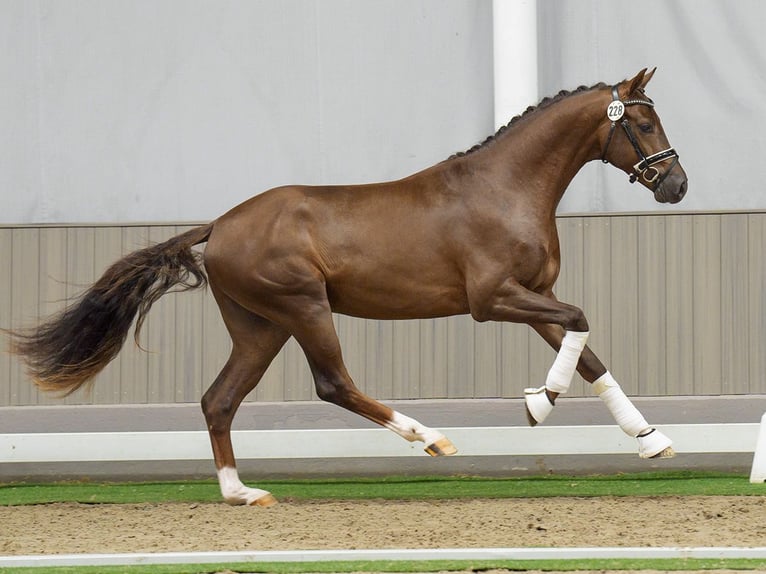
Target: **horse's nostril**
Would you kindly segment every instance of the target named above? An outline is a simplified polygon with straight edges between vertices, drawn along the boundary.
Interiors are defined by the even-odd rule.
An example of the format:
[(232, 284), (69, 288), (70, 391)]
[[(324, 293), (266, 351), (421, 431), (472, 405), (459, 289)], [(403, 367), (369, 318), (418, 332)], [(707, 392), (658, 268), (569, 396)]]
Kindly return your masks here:
[(681, 184), (679, 190), (679, 197), (682, 198), (684, 197), (687, 191), (687, 187), (688, 183), (685, 179)]

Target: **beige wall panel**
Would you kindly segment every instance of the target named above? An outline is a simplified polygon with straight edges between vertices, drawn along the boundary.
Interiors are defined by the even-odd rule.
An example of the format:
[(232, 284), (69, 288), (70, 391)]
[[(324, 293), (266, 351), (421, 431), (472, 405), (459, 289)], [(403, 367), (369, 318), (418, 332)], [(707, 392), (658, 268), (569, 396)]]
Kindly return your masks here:
[[(693, 246), (694, 276), (692, 285), (694, 305), (693, 333), (694, 357), (694, 394), (715, 394), (721, 391), (721, 318), (721, 217), (717, 215), (704, 215), (694, 218), (693, 237)], [(688, 323), (685, 327), (689, 329)]]
[(503, 333), (505, 324), (497, 322), (474, 323), (475, 333), (474, 392), (477, 396), (491, 397), (502, 397), (504, 380), (503, 367), (503, 357), (506, 352), (516, 354), (515, 350), (503, 348)]
[[(393, 385), (391, 396), (399, 398), (419, 398), (422, 394), (420, 386), (420, 333), (421, 321), (409, 321), (393, 321), (392, 355)], [(346, 339), (341, 339), (344, 349), (351, 350), (350, 345), (353, 341)], [(344, 350), (344, 357), (351, 355)]]
[[(639, 250), (637, 220), (636, 216), (614, 217), (608, 222), (610, 229), (611, 261), (609, 282), (610, 312), (609, 316), (611, 337), (610, 351), (612, 360), (620, 367), (621, 383), (629, 394), (641, 394), (640, 377), (637, 352), (639, 336), (638, 297), (638, 254)], [(604, 289), (605, 283), (597, 288)]]
[(666, 348), (667, 342), (665, 324), (667, 313), (667, 301), (666, 286), (668, 279), (666, 256), (666, 218), (658, 216), (637, 217), (638, 232), (637, 247), (637, 284), (636, 327), (637, 341), (636, 348), (638, 371), (638, 394), (650, 396), (664, 395), (667, 389), (666, 372)]
[(462, 398), (474, 396), (473, 385), (475, 358), (475, 334), (473, 320), (470, 316), (447, 317), (447, 346), (448, 350), (447, 361), (447, 398)]
[(366, 326), (366, 351), (367, 361), (364, 378), (360, 382), (359, 388), (365, 393), (376, 398), (385, 399), (393, 396), (393, 345), (394, 327), (391, 321), (367, 321)]
[[(34, 324), (39, 316), (39, 287), (40, 272), (38, 263), (40, 243), (39, 239), (41, 230), (33, 228), (13, 229), (12, 246), (12, 256), (13, 268), (11, 274), (11, 284), (10, 295), (12, 299), (11, 308), (11, 324), (15, 327), (24, 327)], [(20, 362), (14, 359), (11, 370), (10, 393), (11, 404), (25, 405), (38, 403), (38, 391), (29, 381)]]
[(516, 324), (503, 324), (501, 332), (499, 360), (502, 379), (499, 396), (506, 398), (519, 397), (522, 393), (524, 388), (541, 385), (540, 380), (530, 380), (529, 357), (529, 342), (530, 336), (538, 337), (528, 326)]
[(421, 358), (420, 383), (422, 395), (434, 398), (445, 398), (447, 394), (447, 358), (449, 351), (447, 341), (447, 321), (443, 319), (422, 321), (419, 332), (420, 338), (420, 354)]
[(721, 300), (720, 304), (721, 312), (721, 393), (726, 394), (742, 394), (748, 392), (749, 363), (748, 359), (749, 345), (749, 335), (747, 327), (749, 311), (749, 290), (757, 287), (746, 280), (749, 262), (748, 227), (748, 214), (734, 214), (721, 219)]
[[(12, 270), (13, 240), (13, 229), (0, 229), (0, 327), (6, 328), (12, 325), (12, 280), (14, 272)], [(12, 372), (15, 377), (17, 360), (5, 351), (6, 340), (3, 340), (3, 347), (0, 353), (0, 406), (11, 404), (11, 387), (13, 383)], [(21, 384), (28, 384), (27, 381)]]
[(749, 364), (748, 379), (749, 383), (748, 392), (753, 393), (766, 393), (766, 255), (764, 251), (766, 244), (766, 218), (761, 214), (749, 214), (748, 219), (748, 272), (740, 278), (749, 284), (748, 301), (749, 311), (745, 323), (740, 328), (747, 328), (748, 336), (748, 350)]
[(695, 391), (694, 355), (695, 331), (694, 319), (695, 313), (694, 296), (694, 216), (681, 216), (666, 217), (666, 265), (667, 283), (665, 293), (667, 300), (667, 314), (664, 328), (666, 339), (666, 386), (668, 394), (692, 395)]

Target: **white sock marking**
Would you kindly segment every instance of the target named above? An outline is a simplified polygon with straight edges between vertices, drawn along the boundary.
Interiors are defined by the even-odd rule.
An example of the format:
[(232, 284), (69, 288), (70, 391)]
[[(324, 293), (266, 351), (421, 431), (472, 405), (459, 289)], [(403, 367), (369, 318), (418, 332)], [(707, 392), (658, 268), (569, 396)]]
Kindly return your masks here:
[(414, 419), (393, 410), (393, 416), (392, 420), (384, 425), (384, 426), (411, 442), (416, 441), (421, 441), (428, 445), (434, 444), (437, 440), (444, 438), (443, 434), (437, 430), (426, 427)]
[(232, 467), (223, 467), (217, 471), (218, 478), (221, 491), (223, 497), (226, 502), (231, 505), (241, 505), (245, 504), (250, 505), (256, 500), (271, 493), (264, 490), (245, 486), (239, 479), (237, 469)]

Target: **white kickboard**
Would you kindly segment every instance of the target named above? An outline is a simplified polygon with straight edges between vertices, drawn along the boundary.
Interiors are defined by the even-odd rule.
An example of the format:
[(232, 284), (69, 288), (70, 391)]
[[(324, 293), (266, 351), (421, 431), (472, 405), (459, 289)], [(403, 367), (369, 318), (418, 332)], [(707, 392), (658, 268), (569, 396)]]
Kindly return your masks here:
[(764, 413), (760, 424), (759, 433), (756, 445), (751, 472), (750, 479), (750, 483), (762, 483), (766, 482), (766, 413)]

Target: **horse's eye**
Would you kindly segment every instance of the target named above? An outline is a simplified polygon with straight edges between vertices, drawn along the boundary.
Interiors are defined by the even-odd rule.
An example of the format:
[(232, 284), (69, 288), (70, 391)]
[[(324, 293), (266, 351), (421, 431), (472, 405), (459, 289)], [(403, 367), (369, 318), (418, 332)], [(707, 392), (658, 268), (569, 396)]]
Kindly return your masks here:
[(644, 133), (650, 133), (654, 130), (652, 124), (646, 123), (639, 125), (639, 129)]

